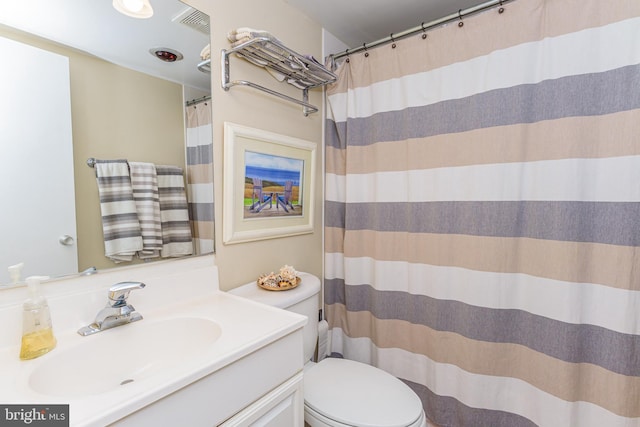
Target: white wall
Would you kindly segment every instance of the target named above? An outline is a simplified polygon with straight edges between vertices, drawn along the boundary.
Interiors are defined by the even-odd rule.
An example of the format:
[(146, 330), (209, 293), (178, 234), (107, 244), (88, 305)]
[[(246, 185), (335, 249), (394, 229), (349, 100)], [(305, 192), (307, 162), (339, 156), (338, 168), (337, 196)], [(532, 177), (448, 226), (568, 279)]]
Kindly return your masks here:
[(343, 42), (337, 38), (331, 33), (324, 29), (322, 30), (323, 40), (323, 58), (331, 54), (335, 54), (340, 52), (344, 52), (347, 48), (352, 48), (352, 46), (348, 46)]

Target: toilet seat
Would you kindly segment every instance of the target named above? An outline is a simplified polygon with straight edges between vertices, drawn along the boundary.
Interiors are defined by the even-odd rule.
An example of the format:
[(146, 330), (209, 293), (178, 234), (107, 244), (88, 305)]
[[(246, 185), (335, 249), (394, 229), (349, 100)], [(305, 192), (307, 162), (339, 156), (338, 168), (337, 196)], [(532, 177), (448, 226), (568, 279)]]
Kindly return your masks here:
[(371, 427), (407, 427), (422, 426), (425, 422), (422, 404), (417, 395), (403, 382), (386, 372), (366, 364), (345, 359), (330, 358), (322, 361), (304, 372), (305, 419), (317, 421), (322, 425), (340, 427), (344, 426)]

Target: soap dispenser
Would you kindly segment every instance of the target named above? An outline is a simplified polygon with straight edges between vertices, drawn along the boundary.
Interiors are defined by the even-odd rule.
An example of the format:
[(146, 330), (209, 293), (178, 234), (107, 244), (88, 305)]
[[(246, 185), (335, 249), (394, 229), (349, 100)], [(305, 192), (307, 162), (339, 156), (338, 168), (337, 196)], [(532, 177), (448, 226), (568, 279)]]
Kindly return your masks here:
[(24, 266), (23, 262), (16, 264), (8, 267), (8, 271), (11, 279), (11, 284), (15, 285), (19, 283), (21, 279), (22, 270)]
[(55, 348), (57, 342), (53, 334), (52, 325), (48, 304), (46, 300), (40, 293), (39, 287), (42, 280), (49, 279), (45, 276), (30, 276), (26, 280), (28, 286), (29, 298), (23, 303), (23, 329), (22, 342), (20, 354), (20, 359), (25, 360), (36, 358), (50, 351)]

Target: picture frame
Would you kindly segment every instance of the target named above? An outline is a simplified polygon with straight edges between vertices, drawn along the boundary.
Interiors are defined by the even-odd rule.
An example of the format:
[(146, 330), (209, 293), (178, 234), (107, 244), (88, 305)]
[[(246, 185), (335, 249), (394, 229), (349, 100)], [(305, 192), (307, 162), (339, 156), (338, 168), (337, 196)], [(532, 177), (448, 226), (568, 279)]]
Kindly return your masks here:
[(224, 244), (231, 244), (312, 233), (314, 229), (314, 207), (317, 143), (229, 122), (224, 122), (223, 240)]

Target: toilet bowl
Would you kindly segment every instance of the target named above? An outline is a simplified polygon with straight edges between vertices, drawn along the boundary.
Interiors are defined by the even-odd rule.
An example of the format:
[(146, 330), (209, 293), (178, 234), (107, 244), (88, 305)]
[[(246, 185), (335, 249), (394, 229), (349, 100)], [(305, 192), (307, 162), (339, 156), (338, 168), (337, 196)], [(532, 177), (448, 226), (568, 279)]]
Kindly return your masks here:
[(315, 363), (311, 361), (314, 354), (318, 336), (318, 326), (316, 321), (321, 304), (319, 279), (311, 274), (300, 273), (301, 281), (298, 287), (290, 290), (277, 292), (262, 289), (252, 282), (229, 291), (230, 293), (307, 316), (310, 320), (303, 329), (304, 341), (304, 414), (305, 424), (314, 427), (427, 427), (426, 418), (419, 398), (403, 381), (380, 369), (360, 362), (338, 358), (327, 358)]
[(420, 400), (408, 386), (395, 377), (382, 370), (366, 364), (345, 359), (327, 358), (304, 371), (305, 421), (313, 427), (377, 426), (418, 427), (427, 425)]

